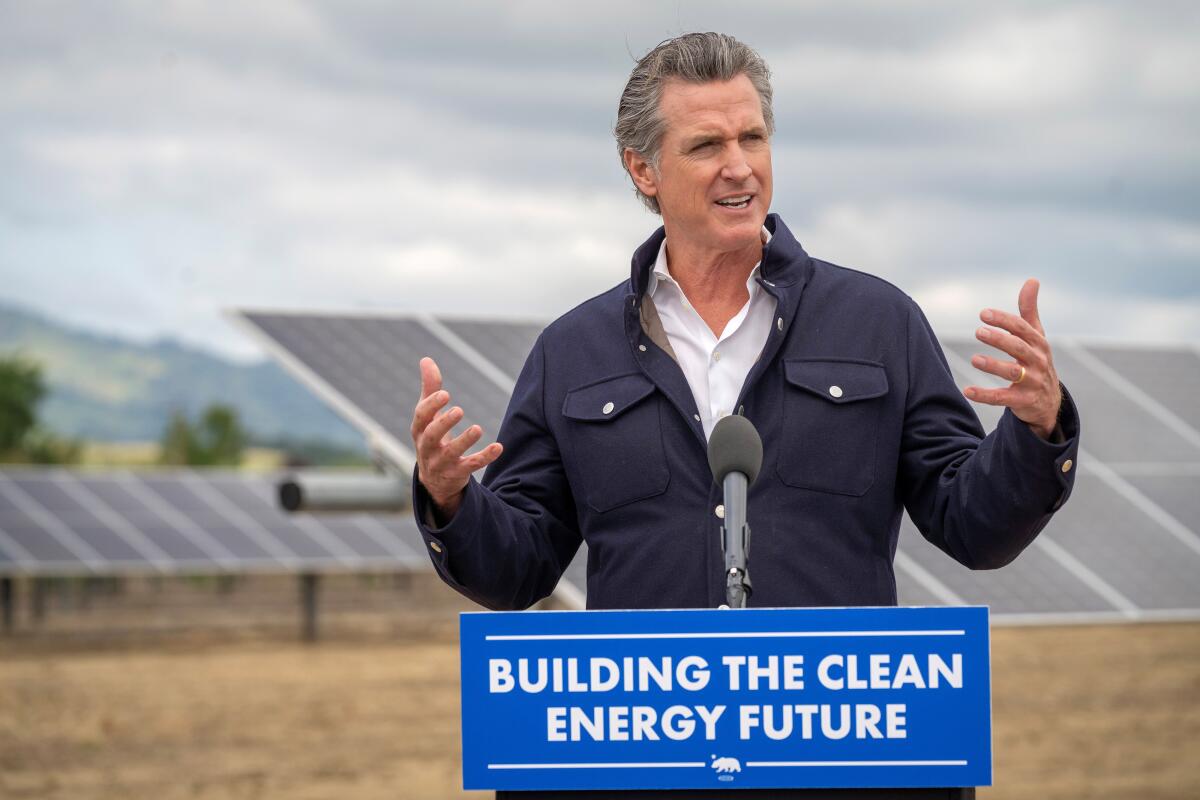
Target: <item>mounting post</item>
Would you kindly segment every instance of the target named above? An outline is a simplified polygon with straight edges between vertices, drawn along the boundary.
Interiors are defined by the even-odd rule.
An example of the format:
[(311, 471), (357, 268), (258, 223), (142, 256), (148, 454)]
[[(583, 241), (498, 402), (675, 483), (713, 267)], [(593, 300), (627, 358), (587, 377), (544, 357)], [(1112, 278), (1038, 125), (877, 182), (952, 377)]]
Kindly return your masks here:
[(318, 595), (320, 575), (306, 572), (299, 575), (302, 613), (302, 639), (307, 642), (313, 642), (317, 640)]

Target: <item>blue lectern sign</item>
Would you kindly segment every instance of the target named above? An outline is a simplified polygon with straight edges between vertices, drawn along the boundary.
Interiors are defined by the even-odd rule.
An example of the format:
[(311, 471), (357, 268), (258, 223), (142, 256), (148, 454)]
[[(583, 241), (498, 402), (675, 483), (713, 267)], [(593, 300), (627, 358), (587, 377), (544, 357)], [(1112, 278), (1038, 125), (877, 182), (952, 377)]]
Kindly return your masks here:
[(978, 786), (991, 783), (990, 686), (987, 608), (971, 607), (480, 613), (461, 615), (463, 767), (465, 789), (526, 789)]

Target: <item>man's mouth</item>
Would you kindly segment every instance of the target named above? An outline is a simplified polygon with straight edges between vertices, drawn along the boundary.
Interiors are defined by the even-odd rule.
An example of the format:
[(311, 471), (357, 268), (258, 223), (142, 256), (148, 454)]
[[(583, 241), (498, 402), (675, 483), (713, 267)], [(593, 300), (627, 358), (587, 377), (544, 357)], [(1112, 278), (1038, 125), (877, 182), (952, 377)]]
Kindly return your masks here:
[(753, 196), (749, 194), (725, 198), (717, 201), (716, 204), (729, 208), (736, 209), (743, 209), (747, 207)]

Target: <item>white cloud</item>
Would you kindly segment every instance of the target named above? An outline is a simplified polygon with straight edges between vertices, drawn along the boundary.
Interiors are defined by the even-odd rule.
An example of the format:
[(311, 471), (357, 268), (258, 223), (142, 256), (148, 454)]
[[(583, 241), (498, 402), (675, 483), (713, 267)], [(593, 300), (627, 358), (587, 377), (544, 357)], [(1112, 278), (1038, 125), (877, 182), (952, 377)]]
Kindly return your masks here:
[(774, 69), (778, 116), (775, 206), (812, 254), (884, 276), (927, 303), (938, 329), (970, 325), (979, 305), (1006, 302), (1030, 273), (1044, 279), (1047, 306), (1072, 336), (1189, 339), (1200, 316), (1199, 156), (1194, 140), (1200, 84), (1195, 17), (1143, 6), (761, 4), (733, 11), (719, 4), (643, 4), (567, 8), (543, 3), (410, 9), (322, 4), (255, 5), (231, 12), (193, 4), (123, 5), (108, 13), (80, 11), (72, 25), (38, 6), (18, 7), (0, 37), (0, 238), (0, 295), (91, 325), (145, 337), (167, 334), (243, 355), (251, 349), (218, 315), (225, 306), (368, 307), (550, 318), (626, 277), (630, 252), (658, 223), (632, 198), (608, 132), (632, 53), (682, 29), (728, 28), (760, 47)]
[[(1160, 344), (1200, 341), (1200, 319), (1193, 300), (1127, 298), (1075, 289), (1070, 290), (1054, 282), (1043, 282), (1039, 294), (1039, 315), (1051, 344), (1060, 341)], [(985, 308), (997, 308), (1017, 312), (1016, 296), (1022, 282), (1006, 276), (981, 276), (968, 281), (952, 279), (917, 284), (912, 294), (940, 336), (946, 338), (970, 339), (982, 324), (977, 314)], [(979, 343), (979, 353), (988, 349)]]

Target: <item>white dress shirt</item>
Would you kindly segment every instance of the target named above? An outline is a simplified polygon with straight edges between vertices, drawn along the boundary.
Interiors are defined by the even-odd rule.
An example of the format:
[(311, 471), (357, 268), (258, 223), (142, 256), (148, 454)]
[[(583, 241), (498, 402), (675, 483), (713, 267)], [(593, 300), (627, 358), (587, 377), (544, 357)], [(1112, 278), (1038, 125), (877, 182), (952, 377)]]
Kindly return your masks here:
[[(755, 266), (747, 280), (748, 301), (726, 325), (720, 336), (716, 336), (688, 300), (682, 289), (670, 274), (665, 239), (650, 277), (647, 291), (652, 298), (668, 339), (694, 396), (706, 439), (720, 418), (736, 411), (735, 405), (748, 373), (763, 349), (768, 338), (778, 302), (756, 282), (761, 263)], [(770, 233), (763, 227), (764, 244), (770, 240)]]

